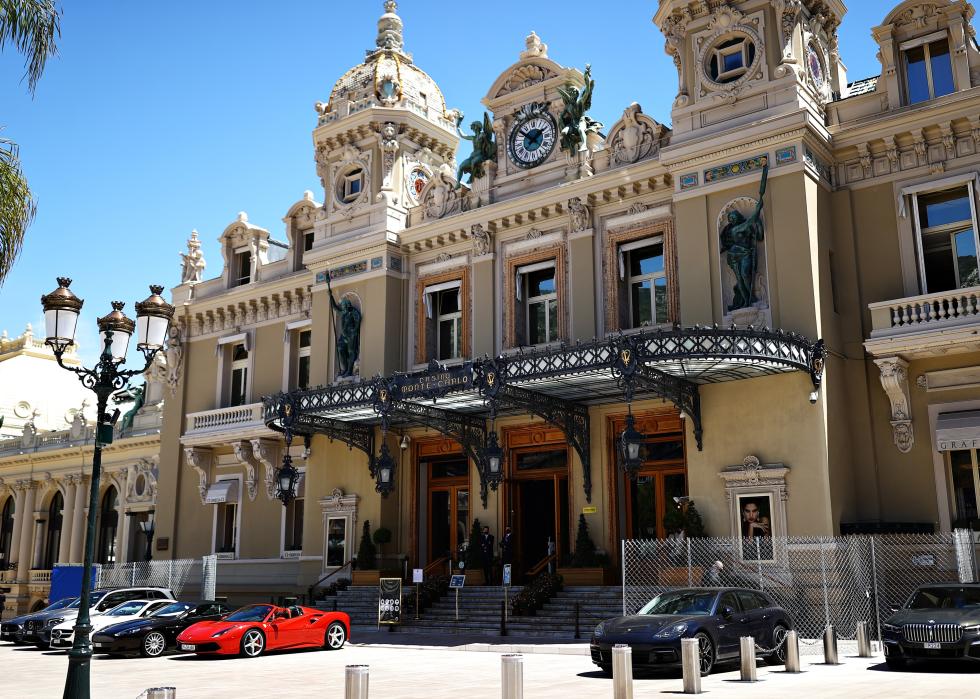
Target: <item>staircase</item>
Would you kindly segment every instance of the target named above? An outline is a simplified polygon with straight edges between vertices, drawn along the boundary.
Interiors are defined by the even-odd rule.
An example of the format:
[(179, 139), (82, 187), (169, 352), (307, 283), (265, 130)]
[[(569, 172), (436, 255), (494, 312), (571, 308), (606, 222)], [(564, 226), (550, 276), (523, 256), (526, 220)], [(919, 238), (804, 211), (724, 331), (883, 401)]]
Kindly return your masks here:
[[(507, 615), (507, 636), (516, 638), (544, 638), (574, 640), (576, 628), (575, 609), (579, 606), (579, 631), (581, 640), (587, 640), (591, 635), (594, 626), (602, 620), (622, 615), (622, 587), (569, 587), (560, 592), (532, 617), (516, 617), (511, 615), (509, 605)], [(456, 592), (452, 590), (432, 606), (424, 610), (417, 621), (412, 613), (404, 618), (397, 632), (413, 633), (499, 636), (501, 627), (501, 605), (504, 599), (502, 587), (466, 587), (459, 592), (459, 621), (456, 620)], [(336, 599), (337, 609), (351, 614), (352, 626), (371, 627), (377, 626), (377, 608), (378, 592), (376, 587), (352, 587), (338, 593)], [(333, 597), (316, 605), (325, 609), (333, 609)], [(513, 586), (508, 592), (508, 599), (512, 599), (522, 588)], [(415, 593), (411, 586), (406, 586), (403, 593), (407, 596)]]

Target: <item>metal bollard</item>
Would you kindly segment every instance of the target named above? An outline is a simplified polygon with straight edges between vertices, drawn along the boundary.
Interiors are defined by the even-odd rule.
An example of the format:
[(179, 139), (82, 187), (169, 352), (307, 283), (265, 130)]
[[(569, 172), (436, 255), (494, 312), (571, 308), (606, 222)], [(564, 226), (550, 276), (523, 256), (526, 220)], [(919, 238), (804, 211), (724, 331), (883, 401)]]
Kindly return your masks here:
[(786, 646), (786, 652), (785, 671), (788, 673), (800, 673), (801, 671), (798, 634), (796, 630), (789, 630), (785, 639)]
[(859, 657), (866, 658), (872, 657), (872, 651), (868, 631), (868, 623), (864, 620), (857, 622), (856, 636), (857, 640), (858, 652)]
[(623, 644), (618, 644), (613, 647), (612, 652), (613, 663), (612, 667), (613, 677), (614, 699), (633, 699), (632, 653), (630, 646)]
[(146, 699), (176, 699), (176, 687), (155, 687), (153, 688), (148, 688), (144, 694)]
[(347, 665), (345, 675), (345, 699), (368, 699), (369, 677), (369, 665)]
[(691, 639), (683, 638), (681, 642), (682, 665), (683, 679), (683, 693), (688, 694), (701, 694), (701, 678), (699, 658), (699, 643), (697, 639)]
[(836, 631), (832, 625), (828, 625), (825, 630), (823, 641), (824, 641), (824, 650), (825, 664), (831, 665), (835, 665), (839, 664), (838, 659), (838, 655)]
[(740, 640), (741, 674), (741, 681), (746, 682), (756, 682), (757, 678), (756, 655), (754, 638), (750, 636), (742, 636)]
[(501, 695), (502, 699), (523, 699), (523, 656), (520, 654), (505, 654), (501, 656), (502, 664), (502, 678)]

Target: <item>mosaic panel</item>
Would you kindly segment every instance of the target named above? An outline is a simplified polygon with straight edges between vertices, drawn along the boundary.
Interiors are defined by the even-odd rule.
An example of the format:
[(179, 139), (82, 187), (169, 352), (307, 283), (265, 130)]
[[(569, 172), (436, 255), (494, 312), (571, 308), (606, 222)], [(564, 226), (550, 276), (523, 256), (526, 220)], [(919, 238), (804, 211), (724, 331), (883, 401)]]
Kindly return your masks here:
[(698, 173), (688, 173), (680, 176), (680, 189), (683, 190), (695, 187), (697, 187), (699, 183)]
[(796, 162), (798, 158), (797, 151), (796, 145), (778, 149), (777, 149), (775, 153), (776, 166), (788, 164)]
[(708, 169), (704, 171), (704, 183), (707, 184), (742, 175), (757, 170), (761, 170), (768, 162), (768, 154), (761, 155), (716, 167)]
[(383, 265), (383, 257), (376, 257), (371, 259), (370, 266), (372, 270), (380, 269)]
[(829, 183), (832, 183), (832, 172), (831, 167), (818, 158), (809, 148), (805, 148), (805, 162), (811, 167), (819, 173), (821, 177)]

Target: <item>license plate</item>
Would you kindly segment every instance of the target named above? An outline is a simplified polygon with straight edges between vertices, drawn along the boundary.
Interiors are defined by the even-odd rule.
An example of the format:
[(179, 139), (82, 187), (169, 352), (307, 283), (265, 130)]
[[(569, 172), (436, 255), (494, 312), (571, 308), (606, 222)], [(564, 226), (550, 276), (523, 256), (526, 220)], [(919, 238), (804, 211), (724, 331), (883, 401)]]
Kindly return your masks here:
[(97, 643), (93, 643), (93, 647), (98, 648), (104, 647), (107, 644), (103, 643), (101, 643), (95, 642)]
[(196, 648), (196, 646), (192, 644), (181, 644), (181, 650), (188, 651), (194, 651)]
[(924, 648), (926, 649), (933, 650), (937, 650), (941, 649), (941, 644), (938, 642), (924, 642)]

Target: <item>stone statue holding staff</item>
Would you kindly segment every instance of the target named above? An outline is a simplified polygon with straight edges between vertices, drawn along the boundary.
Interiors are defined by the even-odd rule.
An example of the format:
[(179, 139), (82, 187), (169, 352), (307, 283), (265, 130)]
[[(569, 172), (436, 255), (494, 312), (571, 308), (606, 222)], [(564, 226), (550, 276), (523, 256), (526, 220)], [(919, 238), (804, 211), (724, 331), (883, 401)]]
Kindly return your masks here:
[(728, 307), (728, 312), (750, 307), (758, 300), (754, 294), (755, 279), (758, 267), (758, 243), (764, 239), (764, 228), (761, 217), (767, 185), (769, 166), (766, 160), (763, 170), (758, 201), (753, 213), (747, 218), (740, 212), (734, 209), (728, 213), (728, 222), (720, 233), (720, 242), (721, 252), (726, 254), (726, 262), (735, 277), (732, 302)]
[(349, 377), (354, 375), (354, 369), (359, 357), (360, 329), (362, 317), (361, 311), (347, 298), (342, 298), (339, 303), (335, 300), (330, 283), (330, 276), (328, 271), (327, 278), (328, 292), (330, 296), (331, 306), (336, 315), (331, 314), (335, 338), (335, 345), (338, 368), (337, 377)]

